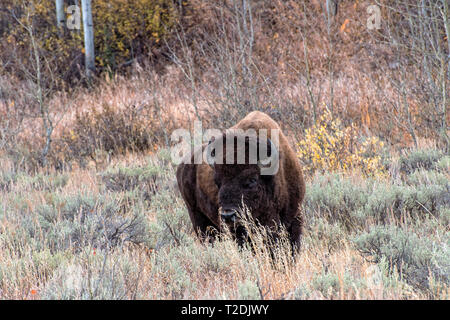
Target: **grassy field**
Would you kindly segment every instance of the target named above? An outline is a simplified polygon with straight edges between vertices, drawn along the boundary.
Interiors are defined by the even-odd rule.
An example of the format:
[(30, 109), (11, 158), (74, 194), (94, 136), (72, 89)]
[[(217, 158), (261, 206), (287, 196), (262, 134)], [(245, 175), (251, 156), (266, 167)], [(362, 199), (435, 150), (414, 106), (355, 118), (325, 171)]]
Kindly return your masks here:
[[(132, 0), (93, 0), (95, 73), (85, 70), (84, 30), (57, 26), (55, 0), (2, 0), (0, 7), (0, 299), (450, 299), (450, 94), (450, 26), (448, 1), (402, 0), (340, 0), (334, 11), (321, 0), (259, 1), (239, 0)], [(239, 248), (227, 234), (212, 245), (197, 240), (175, 179), (175, 167), (170, 158), (171, 134), (178, 128), (194, 132), (195, 121), (201, 121), (203, 129), (231, 127), (251, 111), (262, 111), (278, 122), (303, 167), (307, 186), (303, 207), (305, 226), (300, 253), (294, 260), (283, 240), (270, 252), (261, 244), (268, 241), (261, 230), (253, 230), (256, 248)]]
[(3, 158), (0, 169), (0, 298), (8, 299), (449, 299), (450, 269), (450, 210), (449, 157), (435, 150), (416, 150), (390, 161), (389, 175), (381, 179), (365, 178), (357, 172), (318, 174), (308, 178), (306, 198), (303, 206), (306, 222), (301, 252), (295, 260), (290, 258), (288, 246), (278, 245), (274, 260), (262, 245), (253, 252), (247, 248), (239, 249), (233, 241), (226, 237), (213, 245), (200, 243), (195, 237), (186, 209), (177, 189), (168, 151), (163, 150), (146, 156), (131, 154), (116, 159), (102, 169), (92, 166), (67, 172), (48, 172), (31, 176), (23, 172), (14, 172), (8, 161)]

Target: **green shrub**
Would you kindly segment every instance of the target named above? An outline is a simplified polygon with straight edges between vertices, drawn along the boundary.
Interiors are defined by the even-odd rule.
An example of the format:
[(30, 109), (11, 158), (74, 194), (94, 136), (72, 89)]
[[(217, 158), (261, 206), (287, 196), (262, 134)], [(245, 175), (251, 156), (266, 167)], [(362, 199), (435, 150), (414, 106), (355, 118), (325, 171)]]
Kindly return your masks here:
[(28, 185), (32, 188), (38, 190), (55, 191), (62, 188), (67, 184), (69, 180), (69, 176), (65, 174), (48, 174), (50, 175), (40, 173), (33, 176), (29, 177), (22, 176), (23, 182)]
[(450, 207), (442, 207), (439, 213), (439, 221), (443, 226), (447, 226), (450, 225)]
[(11, 188), (12, 184), (14, 184), (17, 180), (18, 175), (10, 171), (3, 172), (5, 171), (0, 171), (0, 191), (4, 191), (9, 192)]
[(450, 285), (450, 238), (447, 234), (440, 242), (434, 240), (428, 236), (419, 237), (415, 232), (391, 225), (389, 226), (373, 226), (369, 231), (356, 236), (353, 240), (356, 247), (364, 256), (369, 257), (374, 263), (380, 263), (384, 257), (387, 262), (388, 260), (390, 270), (396, 269), (404, 278), (409, 283), (424, 288), (429, 288), (430, 281), (429, 276), (435, 281), (440, 281), (446, 285)]
[(323, 243), (330, 253), (331, 252), (340, 248), (345, 242), (348, 237), (346, 230), (343, 227), (341, 223), (337, 222), (330, 222), (325, 219), (326, 218), (318, 217), (311, 220), (306, 226), (309, 231), (310, 237), (306, 237), (303, 241), (306, 241), (310, 246), (314, 247), (318, 242)]
[(351, 179), (343, 177), (341, 174), (328, 174), (324, 175), (317, 175), (308, 188), (305, 200), (305, 204), (307, 215), (326, 217), (327, 221), (341, 223), (347, 227), (350, 227), (354, 225), (353, 213), (364, 206), (367, 202), (369, 196), (366, 185), (358, 185), (352, 182)]
[(313, 289), (318, 291), (327, 299), (339, 297), (340, 291), (347, 293), (353, 290), (353, 288), (361, 289), (367, 286), (364, 279), (353, 277), (349, 272), (345, 272), (344, 274), (339, 276), (338, 274), (329, 272), (325, 272), (317, 275), (312, 279), (311, 285)]
[(192, 263), (191, 259), (185, 260), (180, 257), (180, 250), (184, 249), (176, 248), (179, 250), (164, 251), (157, 255), (152, 270), (152, 277), (159, 277), (163, 275), (165, 281), (165, 285), (162, 292), (157, 292), (163, 297), (170, 297), (173, 299), (181, 299), (188, 296), (188, 292), (195, 289), (195, 283), (191, 281), (190, 273), (193, 272), (188, 268), (193, 266), (190, 264)]
[(405, 212), (415, 218), (425, 217), (430, 215), (438, 216), (440, 208), (450, 206), (450, 184), (446, 185), (436, 185), (404, 186), (379, 184), (374, 187), (372, 194), (368, 198), (367, 204), (364, 207), (363, 211), (365, 215), (374, 218), (376, 222), (385, 222), (388, 216), (392, 213), (394, 217), (399, 219)]
[(387, 181), (371, 180), (369, 179), (363, 182), (356, 181), (338, 174), (328, 174), (316, 176), (307, 190), (305, 201), (306, 215), (312, 222), (315, 217), (324, 217), (330, 224), (338, 223), (350, 230), (365, 228), (369, 223), (385, 223), (389, 218), (399, 219), (406, 214), (416, 219), (425, 218), (430, 215), (438, 217), (442, 209), (450, 206), (450, 184), (446, 176), (438, 172), (417, 171), (408, 177), (403, 184), (392, 184)]
[(289, 296), (290, 297), (295, 300), (306, 300), (310, 298), (312, 293), (310, 288), (307, 284), (303, 283), (299, 285), (298, 285)]
[(40, 206), (30, 212), (25, 212), (14, 214), (18, 228), (14, 234), (8, 233), (7, 242), (20, 253), (21, 247), (24, 243), (34, 246), (38, 250), (49, 249), (54, 252), (71, 248), (77, 251), (84, 247), (109, 248), (121, 245), (126, 242), (137, 243), (143, 243), (147, 242), (148, 227), (146, 219), (140, 211), (132, 212), (121, 212), (121, 200), (100, 197), (98, 198), (80, 195), (65, 197), (54, 195), (49, 197), (49, 203)]
[(336, 294), (339, 290), (340, 286), (339, 279), (337, 275), (332, 273), (323, 273), (325, 274), (318, 275), (313, 279), (312, 283), (312, 287), (316, 290), (320, 291), (324, 296), (329, 298), (330, 297)]
[(440, 171), (433, 170), (429, 171), (425, 170), (417, 170), (412, 173), (404, 178), (405, 184), (413, 186), (424, 186), (422, 185), (428, 186), (433, 185), (446, 186), (450, 184), (449, 180), (446, 174)]
[(257, 284), (257, 283), (254, 282), (256, 281), (246, 280), (245, 281), (238, 283), (238, 299), (245, 300), (260, 300), (262, 299), (260, 290)]
[(120, 168), (108, 171), (101, 174), (101, 179), (107, 190), (116, 191), (132, 191), (138, 188), (145, 199), (149, 200), (151, 195), (155, 194), (158, 190), (158, 186), (155, 182), (160, 171), (160, 169), (154, 166), (148, 165), (150, 166), (142, 167)]
[(157, 250), (167, 246), (177, 246), (191, 242), (193, 232), (192, 224), (183, 204), (179, 198), (175, 200), (172, 194), (168, 192), (162, 192), (153, 197), (150, 210), (156, 213), (156, 221), (150, 225), (152, 246)]
[(436, 163), (436, 167), (437, 169), (448, 173), (450, 170), (450, 156), (444, 156)]
[(91, 251), (82, 252), (83, 258), (78, 261), (74, 259), (67, 260), (63, 263), (53, 272), (52, 276), (42, 289), (41, 299), (62, 300), (68, 299), (75, 300), (85, 299), (94, 300), (117, 300), (141, 298), (142, 293), (139, 289), (140, 275), (141, 271), (134, 260), (127, 255), (122, 253), (120, 255), (116, 252), (106, 252), (101, 250)]
[(51, 191), (63, 188), (67, 184), (69, 180), (69, 176), (66, 174), (48, 174), (40, 173), (33, 175), (29, 175), (23, 172), (14, 173), (12, 172), (0, 172), (0, 190), (10, 191), (12, 184), (20, 184), (22, 189), (27, 190), (33, 189), (38, 190), (42, 190)]
[(399, 160), (400, 171), (409, 174), (420, 168), (428, 170), (436, 168), (436, 164), (444, 155), (441, 150), (431, 149), (422, 149), (420, 150), (414, 150), (403, 156)]

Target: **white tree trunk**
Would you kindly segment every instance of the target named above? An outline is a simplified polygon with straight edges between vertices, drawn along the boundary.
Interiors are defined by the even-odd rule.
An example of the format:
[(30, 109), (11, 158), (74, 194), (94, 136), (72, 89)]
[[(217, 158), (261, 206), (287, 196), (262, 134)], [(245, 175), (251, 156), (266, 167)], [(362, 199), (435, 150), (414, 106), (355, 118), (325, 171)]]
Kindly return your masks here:
[(64, 4), (64, 0), (55, 0), (56, 9), (57, 27), (59, 28), (63, 28), (65, 25), (65, 19)]
[(84, 33), (85, 55), (85, 59), (86, 75), (90, 79), (95, 71), (95, 64), (94, 41), (94, 32), (93, 25), (91, 4), (91, 0), (82, 0), (82, 9), (83, 25)]
[(326, 8), (328, 20), (329, 20), (337, 14), (338, 6), (338, 0), (326, 0)]

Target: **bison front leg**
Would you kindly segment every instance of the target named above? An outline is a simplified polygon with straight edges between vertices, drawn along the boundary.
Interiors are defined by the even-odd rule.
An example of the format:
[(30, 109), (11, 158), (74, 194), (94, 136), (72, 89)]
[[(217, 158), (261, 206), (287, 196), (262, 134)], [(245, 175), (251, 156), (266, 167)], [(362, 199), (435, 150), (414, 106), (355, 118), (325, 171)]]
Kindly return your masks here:
[(201, 212), (197, 210), (193, 210), (189, 208), (188, 210), (191, 221), (193, 225), (194, 230), (199, 238), (203, 241), (208, 241), (212, 243), (214, 241), (218, 234), (217, 230), (206, 216)]
[(298, 252), (300, 248), (301, 244), (301, 239), (303, 224), (303, 220), (300, 215), (294, 219), (291, 225), (287, 230), (289, 234), (292, 249), (292, 253), (294, 254)]

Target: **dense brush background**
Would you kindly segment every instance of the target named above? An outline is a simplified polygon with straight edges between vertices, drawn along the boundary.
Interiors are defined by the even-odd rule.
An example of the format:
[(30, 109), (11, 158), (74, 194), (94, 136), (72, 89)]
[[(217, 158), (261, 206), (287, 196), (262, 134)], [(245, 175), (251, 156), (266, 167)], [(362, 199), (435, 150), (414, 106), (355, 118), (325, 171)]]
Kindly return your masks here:
[[(169, 0), (93, 1), (92, 9), (95, 33), (96, 71), (94, 78), (85, 77), (84, 67), (83, 31), (57, 27), (54, 0), (1, 0), (0, 17), (0, 299), (450, 299), (450, 160), (449, 149), (450, 25), (448, 1), (407, 0), (339, 1), (339, 10), (326, 12), (326, 1)], [(194, 120), (201, 120), (204, 128), (227, 128), (254, 109), (264, 111), (280, 123), (305, 170), (307, 189), (303, 207), (306, 223), (300, 255), (294, 261), (285, 242), (278, 243), (273, 259), (263, 244), (265, 233), (255, 229), (256, 249), (240, 248), (226, 235), (213, 245), (200, 243), (195, 236), (189, 217), (176, 185), (175, 166), (170, 159), (170, 135), (175, 128), (192, 129)], [(367, 28), (371, 4), (380, 8), (380, 29)], [(65, 1), (66, 6), (79, 1)]]

